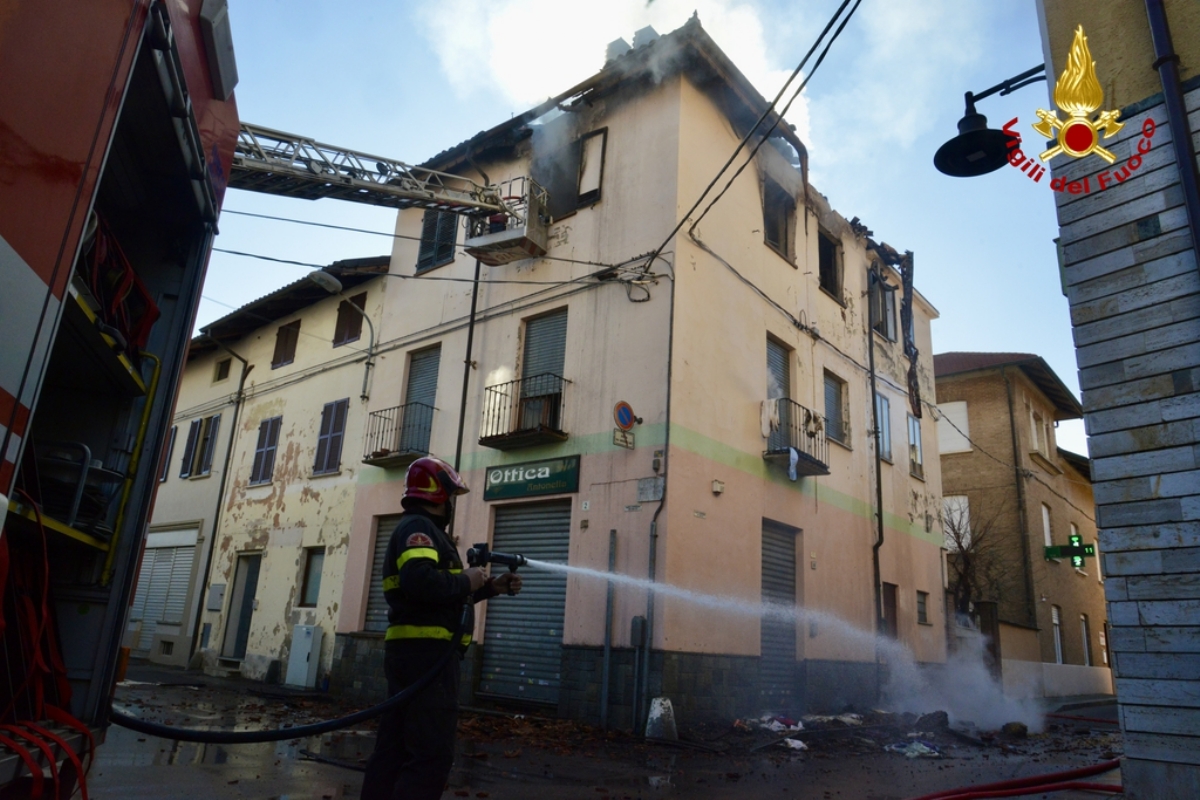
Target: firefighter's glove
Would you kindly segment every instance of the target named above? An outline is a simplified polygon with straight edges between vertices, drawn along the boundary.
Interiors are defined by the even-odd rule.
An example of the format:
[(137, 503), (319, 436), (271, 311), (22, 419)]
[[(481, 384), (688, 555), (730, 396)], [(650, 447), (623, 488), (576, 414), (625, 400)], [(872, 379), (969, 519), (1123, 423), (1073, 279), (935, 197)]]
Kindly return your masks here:
[(522, 587), (522, 578), (517, 572), (506, 572), (493, 578), (493, 584), (498, 591), (510, 595), (515, 595), (519, 593)]

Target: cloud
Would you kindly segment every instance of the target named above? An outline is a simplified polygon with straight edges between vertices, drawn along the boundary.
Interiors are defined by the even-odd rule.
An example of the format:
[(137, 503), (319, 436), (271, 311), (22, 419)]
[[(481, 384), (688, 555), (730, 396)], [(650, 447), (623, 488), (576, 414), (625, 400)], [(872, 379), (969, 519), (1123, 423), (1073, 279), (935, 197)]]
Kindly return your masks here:
[[(603, 67), (606, 44), (620, 37), (631, 43), (635, 31), (650, 24), (661, 34), (681, 27), (695, 10), (704, 28), (766, 98), (773, 98), (794, 68), (771, 51), (763, 14), (755, 3), (733, 0), (623, 0), (572, 2), (557, 0), (452, 0), (420, 6), (416, 21), (461, 103), (488, 93), (499, 93), (513, 104), (513, 111), (522, 111), (580, 82)], [(807, 102), (801, 97), (787, 116), (804, 139), (808, 131)]]

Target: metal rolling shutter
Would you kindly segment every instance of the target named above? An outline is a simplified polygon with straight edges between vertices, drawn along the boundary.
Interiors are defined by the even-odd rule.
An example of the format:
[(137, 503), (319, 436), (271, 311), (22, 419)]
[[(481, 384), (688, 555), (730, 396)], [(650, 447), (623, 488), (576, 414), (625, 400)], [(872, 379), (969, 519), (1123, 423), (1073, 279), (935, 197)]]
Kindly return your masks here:
[(174, 551), (167, 595), (164, 604), (164, 610), (160, 621), (171, 624), (182, 624), (188, 595), (188, 589), (194, 558), (195, 546), (169, 548)]
[(388, 545), (391, 535), (400, 520), (400, 514), (377, 517), (375, 532), (375, 544), (371, 570), (368, 580), (369, 587), (364, 630), (384, 632), (388, 626), (388, 606), (382, 589), (382, 572)]
[[(517, 598), (500, 598), (488, 603), (484, 638), (480, 693), (550, 704), (558, 704), (561, 679), (562, 641), (566, 591), (566, 575), (562, 572), (532, 569), (522, 573), (525, 585)], [(498, 551), (522, 554), (530, 558), (563, 564), (567, 562), (570, 531), (571, 503), (566, 501), (497, 508), (492, 547)]]
[(411, 354), (410, 365), (405, 403), (417, 402), (432, 406), (435, 402), (441, 351), (440, 345)]
[(159, 623), (177, 624), (182, 621), (195, 546), (153, 548), (145, 551), (131, 618), (141, 618), (142, 624), (136, 648), (138, 655), (147, 655), (152, 644)]
[[(763, 701), (772, 710), (784, 711), (794, 705), (794, 693), (796, 654), (796, 624), (794, 620), (785, 620), (773, 617), (764, 617), (761, 622), (760, 689)], [(796, 603), (796, 533), (792, 530), (764, 523), (762, 537), (762, 602), (792, 605)]]
[(564, 309), (547, 315), (528, 320), (526, 325), (522, 371), (522, 377), (527, 378), (546, 373), (562, 376), (565, 358), (565, 345), (567, 325), (567, 310)]

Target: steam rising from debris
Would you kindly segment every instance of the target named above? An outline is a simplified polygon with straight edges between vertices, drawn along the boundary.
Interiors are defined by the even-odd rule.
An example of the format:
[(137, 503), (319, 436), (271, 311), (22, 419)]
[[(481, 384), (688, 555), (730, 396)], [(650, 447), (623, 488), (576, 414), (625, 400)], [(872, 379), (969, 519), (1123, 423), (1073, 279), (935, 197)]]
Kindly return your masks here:
[(615, 573), (529, 559), (529, 567), (565, 572), (571, 576), (610, 580), (616, 585), (642, 589), (652, 589), (657, 596), (675, 598), (715, 611), (765, 619), (769, 618), (805, 624), (809, 628), (865, 653), (878, 652), (887, 665), (888, 680), (883, 690), (882, 705), (889, 711), (924, 713), (939, 710), (946, 711), (952, 723), (972, 723), (982, 730), (994, 730), (1011, 721), (1024, 722), (1031, 732), (1041, 732), (1044, 720), (1036, 700), (1007, 697), (983, 664), (980, 639), (973, 647), (964, 646), (944, 664), (918, 664), (914, 655), (904, 644), (859, 628), (832, 614), (795, 605), (755, 602), (735, 597), (701, 593), (662, 583)]

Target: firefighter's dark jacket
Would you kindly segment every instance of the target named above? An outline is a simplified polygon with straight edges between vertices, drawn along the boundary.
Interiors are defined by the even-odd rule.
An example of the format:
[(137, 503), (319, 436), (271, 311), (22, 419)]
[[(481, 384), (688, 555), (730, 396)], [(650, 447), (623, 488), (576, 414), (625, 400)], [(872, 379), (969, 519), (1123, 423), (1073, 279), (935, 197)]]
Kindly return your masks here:
[[(498, 594), (490, 581), (474, 593), (470, 592), (470, 580), (464, 574), (458, 551), (440, 525), (421, 507), (405, 512), (390, 539), (382, 572), (383, 589), (389, 608), (389, 626), (386, 633), (386, 641), (449, 641), (457, 628), (464, 603), (470, 598), (471, 604)], [(466, 627), (460, 643), (463, 649), (470, 644), (474, 625), (473, 612), (469, 611)]]

